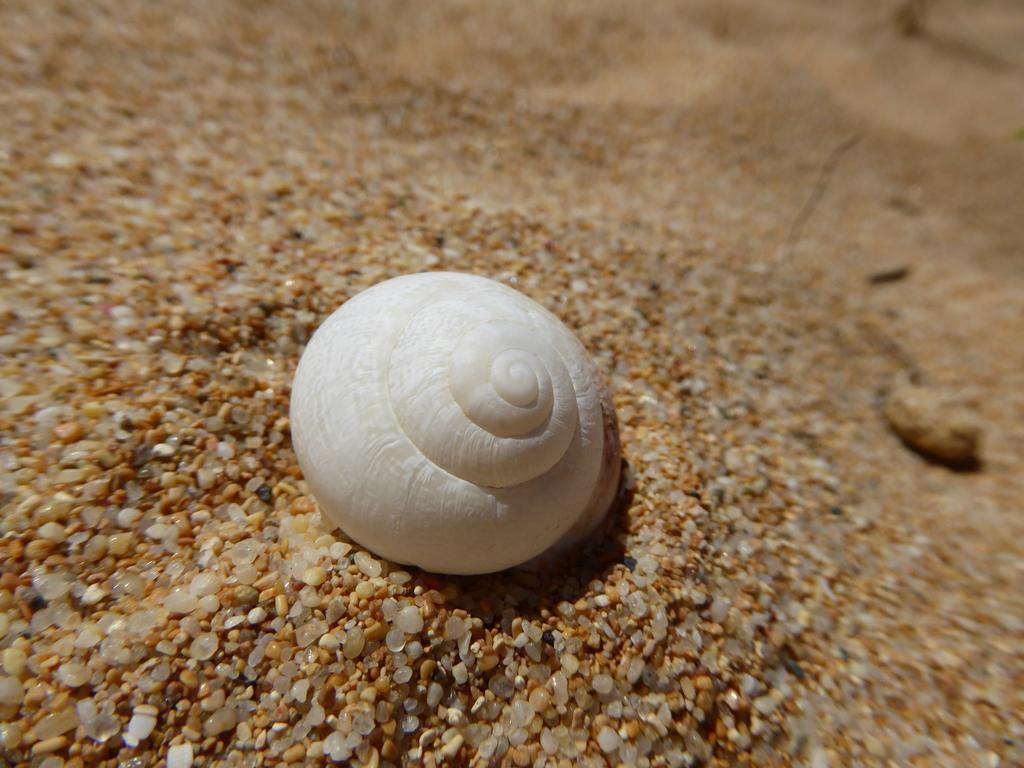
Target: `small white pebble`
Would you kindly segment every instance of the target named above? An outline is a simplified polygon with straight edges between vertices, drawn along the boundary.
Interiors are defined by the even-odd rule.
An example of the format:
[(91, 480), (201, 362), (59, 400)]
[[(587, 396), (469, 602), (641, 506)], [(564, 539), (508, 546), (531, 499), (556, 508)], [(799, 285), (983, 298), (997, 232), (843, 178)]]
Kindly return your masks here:
[(343, 646), (343, 653), (345, 658), (352, 659), (356, 658), (362, 653), (365, 643), (365, 636), (363, 631), (356, 626), (347, 632)]
[(102, 633), (97, 625), (91, 623), (87, 623), (80, 626), (75, 636), (74, 645), (75, 649), (86, 649), (94, 647), (102, 641), (103, 637)]
[(82, 596), (81, 601), (84, 605), (92, 606), (98, 603), (106, 597), (107, 593), (100, 584), (91, 584), (85, 591)]
[(307, 696), (309, 691), (310, 683), (308, 679), (303, 678), (297, 681), (292, 685), (290, 693), (295, 700), (299, 702), (305, 702)]
[(61, 665), (58, 669), (57, 674), (58, 679), (65, 685), (71, 688), (76, 688), (88, 682), (90, 675), (88, 668), (82, 664), (74, 660), (68, 660)]
[(773, 697), (769, 695), (764, 695), (753, 700), (753, 705), (759, 714), (767, 716), (771, 714), (776, 709), (777, 703)]
[(261, 606), (257, 606), (248, 612), (247, 617), (248, 624), (257, 625), (262, 623), (268, 616), (266, 609)]
[[(323, 742), (324, 753), (334, 762), (339, 762), (345, 759), (349, 753), (346, 749), (345, 742), (343, 735), (337, 731), (333, 731)], [(172, 768), (169, 763), (168, 768)]]
[(470, 624), (459, 617), (455, 616), (450, 616), (446, 621), (444, 627), (444, 633), (447, 638), (457, 640), (462, 637), (469, 628)]
[(438, 705), (443, 695), (443, 690), (442, 686), (435, 682), (431, 682), (428, 688), (427, 695), (427, 705), (432, 708)]
[(380, 563), (374, 559), (367, 553), (360, 551), (355, 554), (353, 559), (355, 564), (362, 573), (371, 578), (375, 578), (381, 575), (382, 571), (382, 567)]
[(134, 713), (128, 724), (126, 732), (122, 736), (124, 743), (130, 747), (135, 747), (151, 735), (156, 725), (156, 719), (155, 715), (147, 711), (141, 711), (137, 707)]
[(323, 635), (318, 642), (318, 646), (332, 653), (337, 651), (341, 645), (339, 638), (334, 633), (328, 633)]
[(621, 744), (621, 740), (618, 734), (611, 727), (605, 726), (599, 731), (597, 738), (599, 746), (604, 753), (609, 754), (617, 750)]
[(171, 535), (176, 528), (161, 523), (157, 523), (146, 529), (145, 533), (147, 537), (154, 540), (158, 540), (166, 538)]
[(385, 645), (391, 652), (396, 653), (402, 651), (406, 644), (406, 637), (402, 629), (396, 627), (389, 630), (385, 638)]
[(578, 672), (579, 664), (578, 660), (575, 655), (566, 653), (559, 658), (561, 667), (565, 674), (570, 677)]
[(395, 619), (395, 626), (407, 634), (417, 634), (423, 629), (423, 619), (418, 607), (414, 605), (410, 605), (401, 609), (398, 613)]
[(173, 746), (168, 749), (167, 754), (167, 764), (166, 768), (191, 768), (194, 758), (193, 748), (191, 744), (186, 742), (186, 743)]
[(614, 680), (609, 676), (605, 674), (598, 674), (593, 677), (592, 684), (593, 688), (598, 694), (605, 695), (611, 692), (614, 687)]
[(63, 543), (66, 538), (66, 533), (64, 527), (56, 522), (51, 521), (44, 524), (37, 529), (37, 533), (40, 538), (59, 543)]
[(117, 522), (120, 527), (125, 528), (131, 527), (141, 518), (142, 514), (137, 508), (122, 508), (117, 514)]
[(711, 619), (716, 623), (721, 624), (727, 618), (731, 603), (729, 599), (724, 597), (716, 597), (713, 601), (711, 606), (710, 613)]
[(189, 654), (191, 658), (201, 661), (209, 660), (216, 652), (219, 646), (219, 642), (217, 636), (211, 632), (199, 634), (192, 642), (189, 649)]
[(317, 641), (326, 633), (328, 626), (323, 620), (314, 619), (296, 628), (295, 635), (296, 642), (300, 648), (304, 648)]
[(209, 594), (200, 598), (197, 609), (201, 614), (208, 615), (214, 613), (220, 608), (220, 601), (216, 594)]
[(172, 614), (184, 615), (192, 612), (198, 606), (198, 598), (184, 586), (177, 586), (172, 589), (163, 603), (164, 607)]
[(209, 596), (214, 594), (220, 589), (221, 581), (217, 574), (208, 572), (197, 574), (193, 579), (189, 588), (190, 593), (198, 598)]

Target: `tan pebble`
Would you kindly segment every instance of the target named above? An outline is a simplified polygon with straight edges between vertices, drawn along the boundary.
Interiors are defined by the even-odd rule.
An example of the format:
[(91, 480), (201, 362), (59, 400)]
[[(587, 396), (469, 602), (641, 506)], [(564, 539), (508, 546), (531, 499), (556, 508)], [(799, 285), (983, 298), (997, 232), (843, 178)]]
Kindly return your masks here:
[(321, 585), (327, 580), (327, 575), (324, 569), (318, 566), (312, 566), (314, 567), (307, 568), (303, 574), (302, 580), (308, 585), (316, 587)]
[(195, 689), (199, 683), (197, 675), (191, 670), (186, 668), (178, 676), (181, 683), (191, 689)]
[(390, 762), (397, 762), (399, 755), (398, 749), (393, 740), (389, 738), (383, 743), (381, 750), (381, 756)]
[(437, 729), (433, 728), (428, 728), (427, 730), (423, 731), (419, 738), (419, 745), (421, 749), (425, 749), (433, 743), (437, 736)]
[(444, 745), (440, 751), (443, 756), (448, 759), (453, 759), (457, 754), (463, 745), (464, 741), (464, 737), (460, 734), (457, 733), (453, 738)]
[(54, 753), (63, 749), (68, 745), (68, 738), (62, 735), (53, 737), (40, 741), (33, 745), (31, 751), (34, 756), (45, 755)]
[(541, 687), (537, 687), (529, 694), (528, 702), (533, 710), (538, 713), (544, 712), (550, 704), (550, 695), (547, 690)]
[(118, 464), (118, 458), (108, 450), (103, 449), (96, 453), (94, 457), (104, 469), (111, 469)]
[(275, 599), (275, 611), (279, 617), (283, 617), (287, 615), (289, 608), (288, 601), (285, 595), (279, 594)]
[[(15, 560), (21, 559), (25, 550), (24, 544), (19, 540), (14, 539), (7, 542), (8, 558)], [(2, 590), (6, 592), (9, 590)], [(5, 608), (10, 606), (8, 604)]]
[(312, 498), (308, 496), (300, 496), (293, 501), (291, 510), (294, 515), (310, 514), (316, 510), (316, 505)]
[[(271, 572), (261, 577), (253, 584), (254, 588), (262, 591), (272, 588), (278, 580), (278, 574), (275, 572)], [(261, 593), (261, 599), (270, 599), (268, 598), (263, 598)]]
[(109, 537), (108, 548), (110, 553), (116, 556), (122, 556), (128, 553), (133, 548), (133, 536), (130, 532), (115, 533)]
[(14, 647), (9, 647), (3, 651), (2, 660), (2, 666), (5, 673), (19, 678), (25, 670), (27, 655), (22, 649)]
[(3, 724), (0, 728), (0, 747), (10, 750), (17, 748), (20, 744), (23, 736), (20, 724), (16, 721)]
[(329, 652), (335, 652), (341, 647), (341, 643), (338, 637), (332, 633), (326, 633), (319, 639), (318, 643), (319, 647)]
[(106, 408), (102, 403), (91, 401), (83, 405), (81, 411), (86, 417), (95, 419), (103, 416), (106, 412)]
[(44, 559), (50, 555), (56, 548), (56, 544), (52, 541), (45, 539), (34, 539), (29, 542), (25, 548), (25, 555), (28, 560), (39, 560)]
[(301, 743), (297, 743), (288, 748), (282, 755), (282, 760), (287, 763), (297, 762), (301, 760), (305, 757), (305, 748)]
[(81, 598), (82, 603), (87, 606), (95, 605), (104, 599), (108, 593), (98, 584), (91, 584), (85, 591)]
[(907, 384), (894, 389), (885, 403), (884, 414), (894, 432), (910, 447), (921, 454), (953, 466), (971, 466), (978, 463), (981, 428), (975, 417), (954, 401), (952, 397), (942, 391)]
[(83, 555), (87, 561), (94, 562), (101, 559), (106, 556), (110, 544), (106, 535), (98, 534), (89, 539), (83, 550)]
[(524, 743), (516, 747), (512, 752), (512, 759), (515, 765), (524, 768), (530, 764), (530, 752)]
[(356, 597), (362, 600), (373, 596), (375, 589), (372, 583), (368, 581), (361, 581), (356, 586), (354, 593)]
[(429, 680), (435, 671), (437, 665), (435, 660), (428, 658), (421, 663), (420, 670), (420, 678), (423, 680)]
[(479, 670), (485, 672), (490, 670), (497, 666), (500, 660), (498, 656), (494, 654), (486, 654), (481, 657), (478, 666)]
[(54, 435), (61, 441), (65, 443), (70, 443), (78, 441), (83, 435), (84, 431), (82, 427), (78, 422), (73, 421), (70, 421), (59, 424), (54, 430)]
[(247, 585), (243, 585), (236, 588), (234, 592), (234, 604), (240, 606), (252, 606), (256, 604), (259, 598), (259, 592), (254, 588)]
[(47, 686), (38, 681), (26, 683), (26, 692), (24, 698), (24, 704), (29, 708), (37, 708), (46, 699), (50, 692)]
[(384, 623), (377, 622), (367, 627), (364, 634), (364, 637), (367, 642), (381, 640), (387, 635), (387, 627)]

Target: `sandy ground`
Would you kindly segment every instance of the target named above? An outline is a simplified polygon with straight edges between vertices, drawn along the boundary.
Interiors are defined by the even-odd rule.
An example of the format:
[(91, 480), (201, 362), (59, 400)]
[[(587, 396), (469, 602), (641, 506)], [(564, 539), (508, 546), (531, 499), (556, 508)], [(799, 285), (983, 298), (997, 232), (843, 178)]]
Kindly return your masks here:
[[(312, 327), (356, 288), (403, 270), (461, 268), (516, 283), (576, 328), (612, 379), (637, 492), (626, 522), (628, 546), (671, 515), (664, 472), (707, 504), (715, 483), (749, 459), (791, 474), (774, 518), (742, 495), (723, 508), (772, 527), (782, 564), (804, 588), (777, 586), (774, 605), (800, 626), (780, 645), (800, 660), (780, 687), (792, 691), (754, 746), (713, 734), (679, 760), (822, 765), (1018, 765), (1024, 760), (1024, 227), (1024, 7), (1008, 1), (929, 3), (911, 30), (894, 2), (785, 2), (436, 4), (4, 4), (0, 14), (0, 256), (4, 272), (4, 389), (5, 511), (59, 483), (55, 468), (18, 476), (18, 457), (46, 447), (31, 425), (32, 409), (81, 401), (83, 386), (53, 382), (52, 353), (78, 331), (59, 326), (77, 302), (152, 301), (163, 317), (185, 317), (165, 338), (224, 334), (246, 316), (228, 291), (218, 314), (208, 281), (199, 319), (176, 281), (219, 265), (274, 286), (292, 269), (320, 296), (301, 297), (302, 322)], [(985, 429), (980, 471), (954, 472), (907, 451), (878, 415), (885, 393), (906, 376), (955, 393), (975, 408)], [(134, 351), (93, 328), (74, 360), (106, 359), (114, 382)], [(10, 595), (28, 572), (28, 561), (7, 561)], [(132, 333), (144, 340), (163, 326), (142, 312)], [(906, 267), (905, 278), (875, 286), (871, 274)], [(280, 352), (281, 380), (295, 367), (297, 347)], [(229, 351), (264, 348), (244, 335)]]

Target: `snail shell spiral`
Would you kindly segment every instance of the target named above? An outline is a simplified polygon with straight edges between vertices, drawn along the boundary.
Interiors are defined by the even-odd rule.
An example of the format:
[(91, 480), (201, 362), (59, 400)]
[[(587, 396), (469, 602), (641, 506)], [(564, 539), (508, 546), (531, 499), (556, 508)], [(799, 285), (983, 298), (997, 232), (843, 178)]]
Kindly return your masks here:
[(519, 292), (488, 279), (464, 274), (435, 272), (403, 276), (372, 286), (345, 303), (317, 329), (301, 358), (293, 383), (290, 413), (293, 442), (304, 475), (323, 512), (357, 542), (388, 559), (443, 573), (485, 573), (518, 565), (554, 548), (573, 546), (594, 529), (610, 505), (617, 489), (620, 457), (614, 414), (598, 373), (578, 340), (556, 317)]

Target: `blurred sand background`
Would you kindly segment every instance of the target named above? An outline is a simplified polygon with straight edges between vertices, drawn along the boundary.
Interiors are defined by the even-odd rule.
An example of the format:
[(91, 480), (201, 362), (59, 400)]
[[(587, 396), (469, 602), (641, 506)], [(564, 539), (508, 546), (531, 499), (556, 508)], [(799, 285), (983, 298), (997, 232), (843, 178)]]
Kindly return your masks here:
[[(0, 259), (12, 292), (40, 265), (77, 284), (130, 262), (164, 277), (194, 262), (175, 253), (245, 265), (255, 251), (322, 269), (321, 282), (335, 299), (348, 269), (383, 278), (402, 267), (470, 269), (499, 278), (518, 273), (527, 292), (555, 295), (571, 286), (530, 287), (549, 270), (508, 256), (525, 231), (561, 245), (554, 252), (583, 266), (572, 273), (603, 295), (632, 303), (630, 336), (601, 346), (616, 324), (588, 325), (586, 304), (553, 307), (602, 352), (607, 371), (622, 343), (635, 343), (629, 363), (660, 381), (652, 395), (677, 419), (682, 463), (690, 462), (686, 410), (702, 395), (679, 394), (718, 357), (742, 366), (755, 353), (780, 397), (753, 394), (752, 407), (783, 413), (791, 439), (830, 467), (846, 525), (820, 537), (839, 623), (808, 646), (845, 648), (810, 672), (822, 703), (814, 713), (787, 712), (788, 723), (814, 743), (781, 753), (815, 764), (1020, 765), (1024, 760), (1024, 69), (1024, 6), (1010, 0), (896, 2), (525, 2), (104, 3), (16, 2), (0, 6)], [(966, 399), (985, 426), (981, 471), (959, 473), (925, 461), (898, 442), (879, 414), (879, 401), (909, 374)], [(319, 215), (317, 200), (331, 194), (339, 207), (374, 196), (404, 201), (383, 215), (414, 244), (395, 262), (391, 232)], [(467, 249), (437, 236), (447, 221), (483, 221), (488, 244)], [(644, 462), (627, 426), (624, 449), (641, 476)], [(870, 275), (904, 267), (905, 278), (875, 285)], [(284, 209), (261, 208), (265, 194), (291, 198)], [(41, 300), (59, 308), (59, 295), (36, 284)], [(745, 392), (710, 391), (724, 407)], [(670, 370), (653, 350), (676, 349)], [(664, 343), (645, 352), (643, 334)]]

